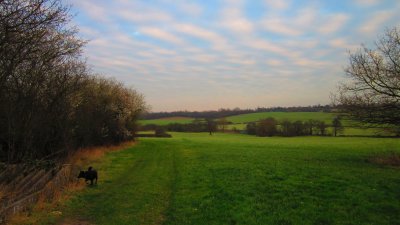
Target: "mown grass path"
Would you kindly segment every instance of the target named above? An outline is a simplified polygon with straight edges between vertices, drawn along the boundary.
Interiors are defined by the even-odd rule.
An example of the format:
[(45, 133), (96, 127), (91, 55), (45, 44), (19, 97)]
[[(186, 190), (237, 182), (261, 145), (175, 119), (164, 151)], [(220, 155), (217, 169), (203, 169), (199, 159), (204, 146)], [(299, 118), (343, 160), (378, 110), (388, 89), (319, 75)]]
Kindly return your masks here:
[(67, 204), (67, 216), (70, 216), (97, 224), (161, 224), (165, 219), (164, 213), (169, 206), (171, 197), (172, 186), (174, 185), (176, 175), (175, 158), (178, 146), (173, 143), (166, 145), (158, 143), (156, 140), (152, 142), (144, 141), (137, 146), (126, 150), (109, 154), (103, 162), (96, 167), (99, 171), (99, 185), (90, 187)]
[(88, 188), (67, 203), (63, 210), (64, 217), (81, 219), (94, 224), (287, 224), (400, 224), (400, 168), (371, 164), (365, 159), (380, 152), (395, 151), (399, 152), (400, 139), (348, 138), (324, 138), (312, 137), (290, 138), (259, 138), (242, 135), (218, 134), (211, 136), (204, 134), (173, 134), (175, 138), (167, 139), (144, 138), (134, 147), (123, 151), (110, 153), (97, 167), (100, 173), (99, 183), (96, 187)]

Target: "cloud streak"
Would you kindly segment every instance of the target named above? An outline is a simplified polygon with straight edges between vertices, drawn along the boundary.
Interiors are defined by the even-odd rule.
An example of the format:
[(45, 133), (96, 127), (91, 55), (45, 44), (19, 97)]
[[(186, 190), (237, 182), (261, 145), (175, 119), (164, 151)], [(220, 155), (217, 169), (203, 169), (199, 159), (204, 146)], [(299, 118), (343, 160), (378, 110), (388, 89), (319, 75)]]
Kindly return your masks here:
[(72, 20), (80, 29), (80, 36), (90, 40), (85, 50), (88, 60), (94, 71), (115, 78), (133, 86), (143, 93), (154, 111), (189, 110), (202, 110), (232, 107), (283, 106), (317, 104), (329, 104), (329, 93), (335, 89), (336, 83), (344, 77), (342, 69), (347, 62), (347, 50), (354, 51), (362, 43), (370, 44), (384, 28), (397, 25), (400, 18), (398, 12), (400, 6), (394, 1), (335, 1), (334, 5), (326, 1), (299, 1), (287, 0), (283, 1), (261, 0), (176, 1), (172, 2), (163, 0), (145, 1), (67, 0), (79, 14)]

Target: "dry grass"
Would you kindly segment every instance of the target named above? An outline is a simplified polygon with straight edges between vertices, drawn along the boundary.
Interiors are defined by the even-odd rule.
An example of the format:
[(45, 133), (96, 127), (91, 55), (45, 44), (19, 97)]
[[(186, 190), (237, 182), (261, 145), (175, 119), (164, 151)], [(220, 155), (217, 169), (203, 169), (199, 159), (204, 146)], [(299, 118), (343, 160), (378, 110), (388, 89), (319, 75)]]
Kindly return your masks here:
[(4, 185), (0, 185), (0, 202), (6, 195), (6, 191), (7, 191), (5, 186)]
[[(72, 182), (67, 183), (63, 188), (60, 188), (51, 181), (46, 185), (45, 190), (39, 197), (38, 202), (34, 205), (30, 211), (16, 214), (9, 218), (8, 224), (12, 225), (16, 225), (37, 224), (39, 219), (47, 217), (48, 215), (59, 211), (53, 211), (56, 209), (65, 201), (72, 197), (77, 192), (85, 188), (86, 186), (85, 182), (79, 182), (75, 179), (72, 179)], [(131, 141), (117, 145), (94, 147), (80, 149), (67, 157), (65, 163), (73, 165), (74, 167), (83, 168), (89, 164), (99, 160), (108, 152), (116, 151), (125, 149), (135, 144), (135, 142)], [(67, 224), (78, 224), (87, 225), (87, 222), (78, 220), (73, 220), (71, 221), (65, 221), (61, 223), (62, 225)], [(4, 189), (0, 185), (0, 200), (3, 193), (5, 193)], [(76, 177), (76, 175), (72, 169), (70, 176)], [(59, 215), (54, 214), (53, 216), (58, 217), (62, 215), (62, 213)], [(50, 200), (48, 199), (50, 194)]]
[(66, 163), (73, 164), (73, 165), (82, 166), (86, 165), (91, 162), (96, 161), (103, 157), (107, 152), (110, 152), (119, 150), (124, 149), (133, 145), (134, 145), (135, 142), (131, 141), (129, 142), (125, 142), (121, 144), (117, 145), (104, 146), (92, 147), (80, 149), (67, 157)]
[(390, 166), (400, 167), (400, 153), (392, 152), (389, 153), (384, 155), (376, 155), (372, 157), (369, 158), (368, 161), (375, 164)]

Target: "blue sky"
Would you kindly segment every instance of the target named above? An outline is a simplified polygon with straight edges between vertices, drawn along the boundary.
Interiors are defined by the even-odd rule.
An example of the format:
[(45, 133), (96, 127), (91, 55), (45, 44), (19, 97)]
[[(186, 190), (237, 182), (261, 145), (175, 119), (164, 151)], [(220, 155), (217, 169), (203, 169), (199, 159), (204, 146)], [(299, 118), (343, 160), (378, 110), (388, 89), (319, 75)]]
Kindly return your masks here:
[(72, 21), (79, 29), (79, 36), (90, 41), (85, 48), (85, 55), (94, 72), (119, 80), (143, 93), (152, 111), (203, 110), (238, 107), (244, 108), (330, 104), (330, 93), (335, 91), (338, 82), (346, 80), (343, 68), (348, 64), (348, 51), (356, 51), (362, 43), (372, 47), (375, 40), (388, 28), (399, 25), (400, 17), (400, 1), (394, 0), (319, 0), (265, 0), (253, 1), (231, 0), (176, 1), (158, 0), (66, 0), (66, 4), (72, 4), (72, 12), (77, 14)]

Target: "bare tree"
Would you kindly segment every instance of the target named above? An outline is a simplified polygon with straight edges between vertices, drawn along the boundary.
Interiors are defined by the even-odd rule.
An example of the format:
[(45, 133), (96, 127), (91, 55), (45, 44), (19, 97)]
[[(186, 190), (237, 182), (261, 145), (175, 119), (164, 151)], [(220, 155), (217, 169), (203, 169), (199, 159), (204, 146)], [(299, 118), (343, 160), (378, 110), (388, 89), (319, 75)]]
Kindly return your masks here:
[(370, 49), (363, 45), (362, 49), (355, 53), (351, 53), (349, 59), (349, 66), (345, 69), (346, 73), (350, 79), (350, 82), (340, 85), (338, 94), (334, 98), (334, 102), (351, 118), (372, 125), (388, 125), (396, 128), (400, 128), (400, 38), (400, 32), (399, 28), (393, 28), (387, 30), (383, 36), (381, 36), (375, 44), (375, 49)]
[(316, 122), (316, 127), (319, 135), (324, 136), (326, 135), (326, 131), (327, 127), (328, 127), (324, 121), (320, 121)]
[(340, 133), (343, 132), (344, 128), (341, 122), (340, 116), (335, 116), (337, 117), (334, 117), (332, 121), (333, 133), (335, 137)]
[(217, 120), (217, 122), (218, 126), (221, 131), (224, 132), (225, 132), (225, 130), (227, 126), (229, 123), (229, 121), (224, 117), (220, 118)]
[(211, 118), (207, 119), (206, 118), (207, 130), (209, 133), (209, 135), (213, 135), (211, 134), (217, 130), (217, 121), (216, 123), (214, 119), (209, 119)]
[(68, 7), (63, 6), (60, 0), (0, 0), (0, 160), (12, 163), (17, 163), (29, 159), (36, 159), (62, 157), (67, 153), (84, 145), (91, 145), (122, 141), (131, 138), (135, 129), (135, 122), (138, 116), (145, 108), (143, 97), (133, 89), (127, 88), (120, 83), (91, 75), (88, 71), (87, 66), (81, 55), (82, 46), (86, 43), (77, 37), (77, 30), (69, 25), (70, 18)]

